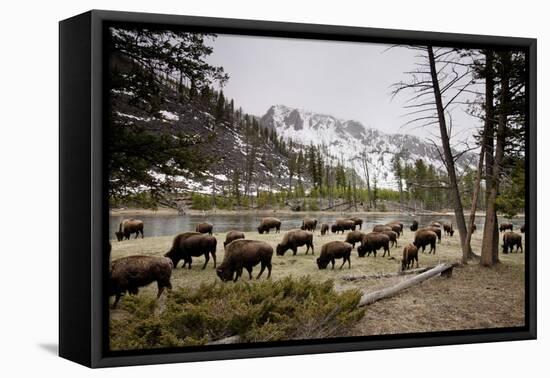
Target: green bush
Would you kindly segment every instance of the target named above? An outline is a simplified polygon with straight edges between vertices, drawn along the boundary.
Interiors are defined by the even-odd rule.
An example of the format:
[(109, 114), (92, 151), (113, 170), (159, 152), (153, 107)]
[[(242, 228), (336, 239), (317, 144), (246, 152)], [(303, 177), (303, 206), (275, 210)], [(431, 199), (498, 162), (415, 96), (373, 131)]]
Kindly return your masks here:
[(128, 296), (121, 301), (120, 308), (124, 314), (111, 319), (110, 328), (111, 350), (146, 349), (179, 346), (201, 345), (211, 341), (238, 334), (243, 342), (253, 342), (334, 337), (349, 335), (355, 324), (364, 316), (364, 310), (357, 308), (361, 293), (354, 289), (337, 294), (331, 280), (321, 283), (313, 282), (309, 276), (296, 279), (288, 277), (278, 281), (223, 283), (203, 284), (198, 289), (182, 288), (175, 289), (166, 297), (162, 297), (158, 304), (153, 298), (141, 296)]
[(208, 210), (212, 209), (212, 200), (211, 196), (197, 193), (193, 193), (192, 196), (192, 208), (196, 210)]

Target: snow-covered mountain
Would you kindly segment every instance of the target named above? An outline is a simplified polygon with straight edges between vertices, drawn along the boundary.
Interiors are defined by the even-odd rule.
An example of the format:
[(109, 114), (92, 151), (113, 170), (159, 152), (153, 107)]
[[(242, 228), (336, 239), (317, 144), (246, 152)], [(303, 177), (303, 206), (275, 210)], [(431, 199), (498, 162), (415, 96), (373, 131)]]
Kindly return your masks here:
[[(311, 144), (321, 146), (326, 158), (344, 162), (344, 166), (354, 169), (363, 180), (366, 176), (362, 156), (367, 156), (368, 164), (371, 180), (376, 177), (380, 187), (397, 188), (397, 182), (392, 171), (392, 159), (396, 153), (405, 152), (405, 162), (412, 163), (418, 159), (422, 159), (427, 165), (432, 164), (436, 169), (443, 170), (443, 165), (436, 147), (429, 142), (414, 136), (405, 134), (389, 134), (373, 128), (365, 127), (362, 123), (352, 120), (342, 120), (330, 115), (320, 114), (305, 110), (292, 108), (282, 105), (274, 105), (269, 108), (266, 114), (262, 116), (260, 122), (265, 127), (275, 129), (277, 133), (285, 139), (307, 146)], [(458, 163), (458, 168), (462, 169), (464, 165), (475, 163), (471, 156), (465, 155)]]

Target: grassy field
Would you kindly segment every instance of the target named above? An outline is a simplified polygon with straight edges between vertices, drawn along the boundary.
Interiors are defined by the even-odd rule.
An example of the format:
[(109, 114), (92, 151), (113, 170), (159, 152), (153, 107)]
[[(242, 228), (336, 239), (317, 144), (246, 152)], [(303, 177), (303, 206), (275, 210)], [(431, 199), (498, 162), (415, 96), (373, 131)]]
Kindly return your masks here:
[[(380, 301), (367, 307), (364, 318), (357, 322), (353, 331), (353, 335), (366, 335), (519, 326), (524, 325), (524, 254), (500, 254), (501, 264), (493, 269), (482, 268), (474, 262), (454, 269), (452, 279), (437, 277), (407, 290), (392, 298)], [(373, 275), (398, 271), (403, 246), (412, 241), (414, 233), (406, 229), (404, 235), (398, 239), (399, 247), (391, 248), (391, 257), (372, 257), (358, 258), (356, 249), (352, 252), (351, 269), (346, 266), (340, 271), (338, 260), (335, 269), (319, 270), (315, 262), (323, 244), (333, 240), (345, 240), (345, 235), (320, 236), (317, 230), (314, 237), (315, 256), (304, 254), (306, 247), (301, 247), (295, 257), (290, 250), (283, 256), (273, 256), (272, 280), (280, 280), (285, 277), (310, 276), (312, 280), (322, 282), (333, 279), (335, 289), (340, 292), (350, 289), (359, 289), (365, 293), (389, 286), (409, 277), (372, 278), (350, 282), (342, 280), (343, 275)], [(174, 236), (134, 239), (122, 242), (112, 241), (112, 259), (138, 254), (162, 256), (170, 247)], [(201, 269), (204, 258), (194, 258), (192, 270), (181, 269), (182, 261), (174, 271), (172, 277), (172, 287), (195, 288), (202, 284), (209, 284), (219, 281), (215, 273), (212, 258), (205, 270)], [(459, 236), (455, 233), (454, 237), (443, 237), (435, 255), (419, 254), (419, 267), (431, 266), (441, 262), (452, 262), (460, 260)], [(261, 235), (255, 232), (245, 233), (247, 239), (263, 240), (275, 247), (285, 232), (278, 234), (273, 233)], [(225, 234), (214, 233), (218, 241), (217, 254), (218, 265), (223, 259)], [(140, 296), (154, 297), (156, 293), (156, 283), (140, 290)], [(474, 251), (479, 253), (481, 241), (481, 232), (473, 235), (472, 246)], [(118, 309), (111, 312), (113, 319), (125, 316), (125, 310)], [(248, 281), (246, 270), (240, 280)], [(260, 267), (256, 267), (253, 274), (257, 274)], [(265, 281), (266, 271), (260, 280)]]

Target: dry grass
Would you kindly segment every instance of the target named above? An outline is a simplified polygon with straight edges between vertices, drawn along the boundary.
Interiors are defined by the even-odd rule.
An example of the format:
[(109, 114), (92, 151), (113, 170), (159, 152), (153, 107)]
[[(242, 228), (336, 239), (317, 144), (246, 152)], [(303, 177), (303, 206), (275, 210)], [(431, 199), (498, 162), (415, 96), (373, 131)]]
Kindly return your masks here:
[[(476, 263), (456, 268), (451, 279), (435, 278), (405, 291), (397, 296), (368, 306), (365, 317), (357, 325), (355, 335), (365, 335), (517, 326), (524, 325), (524, 254), (501, 255), (502, 263), (495, 269), (480, 268)], [(338, 291), (355, 288), (368, 292), (392, 285), (406, 277), (378, 278), (349, 282), (341, 280), (342, 275), (358, 275), (394, 272), (398, 270), (403, 246), (413, 240), (413, 233), (407, 230), (399, 240), (399, 248), (391, 248), (392, 259), (377, 257), (358, 258), (356, 248), (352, 253), (352, 269), (345, 267), (340, 271), (338, 260), (335, 270), (318, 270), (314, 259), (320, 254), (322, 244), (334, 240), (344, 240), (345, 235), (320, 236), (318, 230), (314, 236), (315, 255), (304, 255), (305, 247), (301, 247), (295, 257), (290, 250), (282, 257), (273, 255), (272, 279), (277, 280), (289, 276), (297, 277), (309, 275), (312, 279), (321, 282), (332, 278)], [(113, 247), (112, 259), (135, 254), (162, 255), (170, 248), (173, 237), (152, 237), (121, 242), (111, 241)], [(173, 271), (172, 281), (173, 287), (196, 287), (203, 283), (212, 283), (218, 280), (211, 261), (205, 270), (201, 270), (204, 259), (200, 257), (193, 260), (193, 270), (178, 268)], [(457, 233), (454, 237), (444, 237), (435, 255), (419, 254), (420, 267), (459, 260), (461, 256)], [(246, 238), (266, 241), (275, 247), (285, 232), (260, 235), (254, 232), (246, 232)], [(223, 259), (225, 234), (214, 233), (218, 241), (217, 258), (219, 264)], [(140, 291), (140, 295), (153, 296), (157, 290), (153, 283)], [(472, 244), (474, 251), (478, 253), (482, 235), (478, 232), (473, 237)], [(116, 309), (112, 315), (116, 317), (121, 315)], [(241, 279), (248, 281), (246, 271)], [(266, 273), (260, 280), (265, 280)]]

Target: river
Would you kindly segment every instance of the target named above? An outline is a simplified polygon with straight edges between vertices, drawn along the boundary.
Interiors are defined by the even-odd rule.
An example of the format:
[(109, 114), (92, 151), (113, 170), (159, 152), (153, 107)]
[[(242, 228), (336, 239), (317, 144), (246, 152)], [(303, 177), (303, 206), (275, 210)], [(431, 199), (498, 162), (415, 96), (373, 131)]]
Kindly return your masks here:
[[(144, 221), (144, 233), (146, 237), (174, 235), (186, 231), (194, 231), (197, 223), (204, 222), (214, 223), (214, 232), (224, 233), (230, 230), (255, 231), (261, 218), (269, 215), (245, 213), (243, 214), (217, 214), (195, 215), (142, 215), (133, 217)], [(456, 227), (454, 216), (450, 215), (424, 215), (414, 216), (406, 214), (380, 214), (372, 215), (367, 213), (360, 216), (363, 220), (363, 230), (371, 230), (374, 225), (387, 223), (396, 220), (402, 221), (407, 228), (415, 218), (422, 225), (428, 225), (431, 221), (451, 222)], [(311, 213), (281, 214), (277, 213), (272, 215), (282, 221), (282, 231), (300, 227), (303, 218), (309, 215), (318, 219), (320, 223), (333, 223), (335, 219), (344, 217), (340, 214), (319, 214)], [(130, 216), (110, 215), (110, 237), (114, 239), (114, 233), (118, 228), (120, 221)], [(475, 218), (478, 231), (483, 229), (484, 216), (479, 216)], [(520, 217), (511, 221), (518, 230), (524, 221)]]

